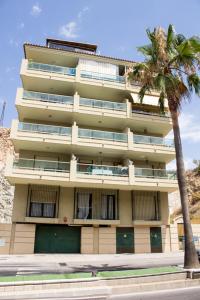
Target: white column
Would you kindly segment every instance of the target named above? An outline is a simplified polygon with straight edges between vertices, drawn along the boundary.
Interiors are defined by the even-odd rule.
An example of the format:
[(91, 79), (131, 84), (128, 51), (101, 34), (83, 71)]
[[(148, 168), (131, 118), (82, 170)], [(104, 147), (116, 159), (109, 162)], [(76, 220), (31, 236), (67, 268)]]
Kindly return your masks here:
[(74, 122), (72, 126), (72, 144), (77, 144), (78, 140), (78, 125), (77, 127), (76, 122)]
[(15, 104), (20, 104), (21, 102), (22, 100), (23, 102), (23, 90), (24, 92), (23, 88), (17, 88), (16, 96), (15, 100)]
[(76, 177), (77, 169), (77, 161), (76, 159), (72, 159), (71, 161), (70, 159), (70, 181), (75, 181)]
[(132, 185), (134, 184), (135, 180), (135, 169), (134, 165), (130, 164), (129, 164), (128, 168), (129, 166), (129, 184)]
[(76, 68), (76, 81), (79, 82), (80, 82), (80, 65), (78, 64)]
[(132, 133), (129, 127), (128, 129), (128, 133), (127, 131), (128, 137), (128, 148), (129, 150), (133, 150), (133, 131)]
[(126, 104), (126, 107), (127, 111), (126, 109), (127, 117), (130, 118), (131, 117), (132, 111), (131, 106), (132, 106), (128, 99), (125, 100)]
[(26, 74), (26, 73), (28, 69), (28, 60), (27, 59), (23, 59), (21, 64), (20, 73), (21, 74)]
[(77, 92), (74, 94), (74, 106), (73, 107), (75, 111), (78, 111), (79, 109), (79, 103), (80, 97)]
[(19, 121), (17, 120), (13, 120), (11, 126), (11, 132), (10, 137), (11, 139), (16, 138), (18, 130)]

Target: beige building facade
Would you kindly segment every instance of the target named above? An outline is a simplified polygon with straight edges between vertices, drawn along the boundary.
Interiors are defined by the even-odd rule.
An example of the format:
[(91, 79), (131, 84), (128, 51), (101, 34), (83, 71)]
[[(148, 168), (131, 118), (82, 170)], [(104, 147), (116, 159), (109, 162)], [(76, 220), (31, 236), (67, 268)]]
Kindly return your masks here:
[(169, 215), (168, 194), (177, 190), (176, 172), (166, 171), (166, 164), (175, 158), (174, 142), (165, 138), (172, 127), (166, 102), (164, 115), (159, 113), (158, 96), (155, 91), (145, 97), (142, 105), (138, 100), (139, 83), (128, 81), (127, 74), (135, 62), (97, 55), (95, 45), (85, 44), (48, 39), (46, 46), (41, 46), (28, 44), (24, 45), (25, 59), (23, 59), (20, 72), (22, 87), (17, 90), (16, 99), (16, 106), (18, 113), (18, 120), (13, 120), (11, 130), (11, 138), (14, 145), (14, 153), (7, 158), (6, 177), (11, 184), (15, 186), (15, 191), (12, 224), (0, 227), (2, 245), (0, 249), (1, 253), (23, 254), (28, 253), (73, 253), (98, 254), (113, 253), (142, 253), (174, 251), (178, 249), (177, 232), (176, 227), (170, 226)]

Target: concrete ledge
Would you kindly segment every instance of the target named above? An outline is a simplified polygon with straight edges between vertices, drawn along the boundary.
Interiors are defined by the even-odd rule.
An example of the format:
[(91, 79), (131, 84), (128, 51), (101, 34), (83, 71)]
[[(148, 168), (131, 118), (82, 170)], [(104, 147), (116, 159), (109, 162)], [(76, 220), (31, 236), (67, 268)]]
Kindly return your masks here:
[(186, 270), (187, 274), (187, 278), (192, 279), (200, 279), (200, 269), (192, 269), (190, 270)]
[(12, 286), (16, 290), (22, 286), (26, 291), (26, 286), (29, 291), (30, 287), (38, 289), (45, 289), (57, 287), (61, 288), (64, 287), (72, 288), (75, 286), (93, 286), (94, 282), (96, 286), (102, 286), (106, 285), (111, 286), (114, 282), (114, 285), (133, 284), (142, 284), (160, 282), (170, 281), (177, 280), (185, 280), (187, 275), (185, 271), (180, 271), (172, 273), (154, 274), (138, 276), (134, 276), (112, 277), (97, 277), (91, 278), (69, 279), (43, 280), (39, 281), (40, 280), (34, 281), (28, 281), (6, 282), (0, 282), (0, 293), (3, 289), (9, 291)]

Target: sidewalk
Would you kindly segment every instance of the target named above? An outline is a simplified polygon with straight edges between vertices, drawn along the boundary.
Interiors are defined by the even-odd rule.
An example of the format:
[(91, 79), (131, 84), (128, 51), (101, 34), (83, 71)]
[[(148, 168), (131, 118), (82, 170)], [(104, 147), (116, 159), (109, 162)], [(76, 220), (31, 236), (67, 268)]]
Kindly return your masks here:
[(183, 265), (183, 252), (173, 252), (171, 253), (163, 253), (141, 254), (127, 254), (93, 255), (71, 254), (44, 254), (22, 255), (0, 255), (0, 262), (1, 266), (0, 271), (0, 276), (14, 275), (18, 274), (33, 274), (56, 273), (66, 273), (90, 271), (98, 269), (99, 271), (104, 270), (108, 270), (137, 269), (163, 266), (178, 265)]

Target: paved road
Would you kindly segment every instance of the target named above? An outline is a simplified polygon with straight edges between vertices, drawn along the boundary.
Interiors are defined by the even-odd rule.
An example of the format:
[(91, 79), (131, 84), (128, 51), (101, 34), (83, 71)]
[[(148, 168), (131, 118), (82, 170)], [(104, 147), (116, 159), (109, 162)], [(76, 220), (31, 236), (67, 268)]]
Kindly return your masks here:
[(67, 297), (67, 289), (66, 291), (62, 291), (62, 293), (56, 293), (48, 292), (39, 294), (35, 293), (35, 295), (28, 296), (28, 295), (11, 296), (4, 296), (2, 299), (0, 295), (0, 299), (9, 300), (18, 300), (16, 299), (25, 300), (31, 300), (35, 299), (46, 300), (97, 300), (161, 300), (159, 299), (166, 300), (199, 300), (200, 298), (200, 287), (196, 287), (194, 288), (188, 288), (173, 290), (153, 292), (134, 294), (114, 296), (100, 296), (80, 298)]
[(142, 268), (157, 267), (161, 266), (178, 265), (183, 264), (183, 252), (176, 252), (172, 253), (134, 254), (124, 254), (102, 255), (84, 255), (48, 254), (22, 255), (0, 255), (0, 276), (32, 274), (63, 273), (79, 272), (96, 270), (116, 270)]
[(196, 287), (194, 288), (188, 288), (173, 290), (166, 291), (162, 291), (146, 293), (128, 295), (112, 296), (108, 299), (113, 300), (161, 300), (159, 299), (166, 300), (200, 300), (200, 287)]

